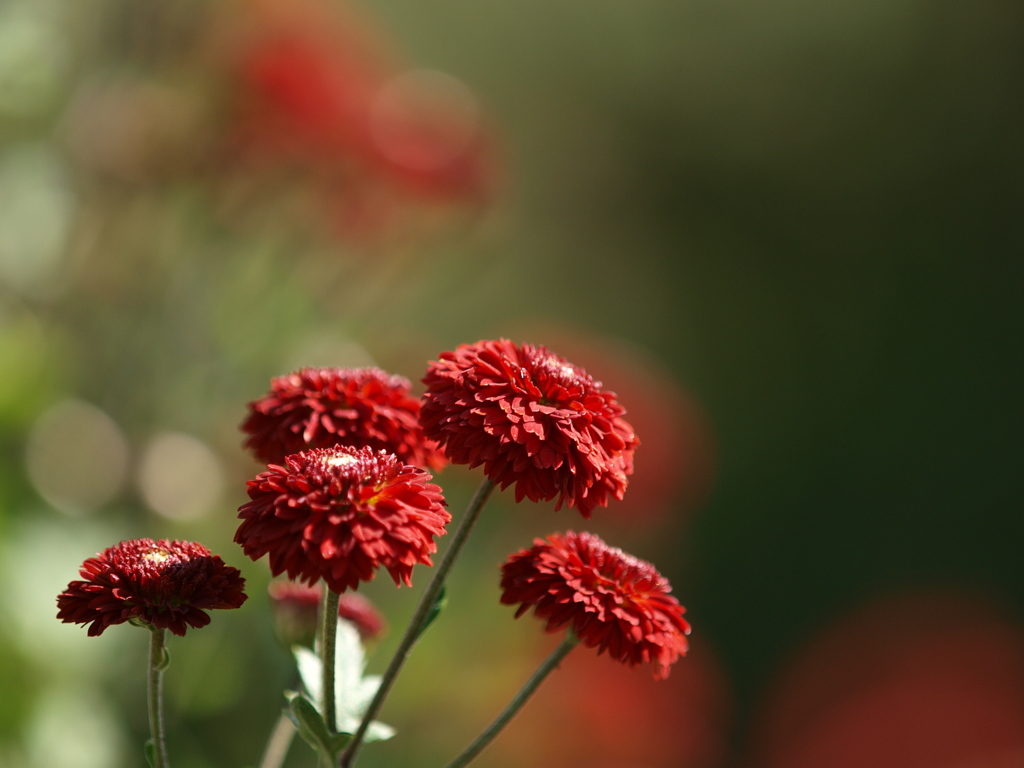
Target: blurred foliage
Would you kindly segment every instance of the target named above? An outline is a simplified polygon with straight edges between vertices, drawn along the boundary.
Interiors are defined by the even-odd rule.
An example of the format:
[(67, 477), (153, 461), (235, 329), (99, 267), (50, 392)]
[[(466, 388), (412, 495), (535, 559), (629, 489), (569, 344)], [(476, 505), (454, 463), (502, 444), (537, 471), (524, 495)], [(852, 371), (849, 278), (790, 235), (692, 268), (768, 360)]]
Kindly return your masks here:
[[(700, 737), (637, 757), (645, 767), (731, 764), (748, 743), (751, 721), (781, 670), (823, 626), (875, 597), (920, 588), (965, 590), (1001, 604), (1014, 622), (1024, 613), (1019, 490), (1024, 266), (1024, 8), (1011, 0), (818, 2), (467, 2), (284, 3), (271, 0), (79, 0), (4, 0), (0, 8), (0, 570), (0, 766), (111, 768), (142, 764), (144, 636), (126, 628), (95, 639), (54, 620), (54, 599), (85, 558), (125, 537), (178, 537), (201, 541), (245, 573), (253, 600), (173, 645), (167, 681), (172, 763), (184, 767), (255, 765), (293, 673), (266, 619), (266, 566), (245, 561), (231, 540), (245, 481), (258, 470), (239, 448), (244, 403), (264, 393), (269, 378), (301, 365), (378, 365), (416, 381), (430, 358), (455, 345), (501, 334), (551, 346), (618, 390), (632, 390), (655, 431), (662, 413), (669, 432), (646, 445), (663, 481), (678, 454), (680, 483), (661, 483), (656, 501), (595, 514), (594, 531), (658, 565), (688, 609), (694, 628), (693, 688), (672, 689), (679, 705), (697, 689), (708, 708), (678, 710)], [(574, 512), (515, 507), (503, 496), (494, 501), (449, 589), (450, 607), (423, 640), (383, 715), (400, 736), (364, 752), (365, 765), (442, 765), (497, 711), (544, 650), (538, 626), (497, 606), (497, 562), (535, 536), (582, 524)], [(192, 437), (161, 477), (197, 494), (160, 504), (140, 470), (159, 436)], [(523, 738), (532, 763), (543, 759), (543, 730), (528, 722), (479, 759), (480, 766), (514, 765)], [(380, 579), (367, 587), (397, 635), (416, 598)], [(282, 17), (318, 55), (270, 57)], [(452, 467), (440, 479), (458, 515), (477, 476)], [(68, 403), (84, 419), (44, 440), (45, 415)], [(350, 109), (371, 111), (384, 133), (349, 132)], [(388, 638), (369, 662), (379, 668), (397, 637)], [(551, 715), (549, 739), (572, 740)], [(298, 745), (288, 765), (313, 765)], [(638, 451), (637, 493), (647, 456)]]

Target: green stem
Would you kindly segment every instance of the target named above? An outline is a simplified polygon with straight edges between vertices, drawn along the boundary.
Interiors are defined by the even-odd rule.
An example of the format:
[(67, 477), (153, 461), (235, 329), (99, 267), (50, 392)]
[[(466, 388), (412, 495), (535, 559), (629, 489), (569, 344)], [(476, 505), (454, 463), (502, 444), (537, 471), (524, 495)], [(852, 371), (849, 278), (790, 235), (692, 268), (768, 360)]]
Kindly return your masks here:
[(162, 686), (163, 672), (167, 665), (167, 659), (164, 641), (165, 629), (150, 626), (150, 648), (148, 674), (148, 707), (152, 749), (153, 768), (169, 768), (169, 763), (167, 754), (163, 710), (163, 697)]
[(462, 768), (470, 763), (479, 753), (483, 751), (514, 717), (551, 671), (553, 671), (576, 645), (579, 640), (570, 629), (563, 641), (545, 660), (496, 719), (453, 761), (446, 768)]
[(382, 677), (380, 685), (365, 713), (358, 729), (341, 757), (341, 768), (350, 768), (354, 763), (369, 725), (376, 717), (405, 661), (428, 621), (435, 603), (441, 592), (453, 565), (496, 484), (486, 477), (474, 495), (465, 514), (432, 578), (388, 667)]
[(282, 712), (267, 743), (259, 768), (279, 768), (283, 765), (296, 731), (294, 725), (288, 716)]
[[(319, 633), (319, 648), (322, 665), (322, 678), (321, 682), (322, 704), (321, 714), (329, 733), (333, 734), (337, 733), (336, 698), (336, 689), (335, 680), (337, 629), (340, 595), (332, 590), (325, 584), (320, 616), (321, 622)], [(321, 755), (322, 768), (334, 768), (334, 762), (328, 755)]]
[(322, 665), (322, 689), (323, 705), (322, 714), (329, 733), (337, 733), (337, 725), (335, 691), (335, 673), (337, 626), (340, 595), (325, 585), (322, 606), (320, 646)]

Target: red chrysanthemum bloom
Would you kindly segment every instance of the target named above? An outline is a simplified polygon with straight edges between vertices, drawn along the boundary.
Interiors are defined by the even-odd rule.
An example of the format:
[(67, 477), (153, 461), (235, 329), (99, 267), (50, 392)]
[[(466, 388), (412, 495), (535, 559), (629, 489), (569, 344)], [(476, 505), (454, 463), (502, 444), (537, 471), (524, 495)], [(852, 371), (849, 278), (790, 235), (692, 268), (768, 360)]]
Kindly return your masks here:
[(671, 594), (671, 587), (652, 565), (609, 546), (595, 534), (568, 532), (535, 540), (534, 546), (512, 555), (502, 567), (502, 604), (520, 604), (516, 619), (533, 607), (536, 616), (547, 621), (546, 631), (553, 632), (570, 626), (582, 643), (631, 666), (646, 662), (652, 665), (655, 678), (667, 678), (671, 665), (688, 650), (689, 624), (683, 617), (685, 610)]
[[(321, 584), (309, 585), (289, 581), (280, 580), (269, 583), (268, 591), (278, 634), (286, 645), (302, 644), (312, 647), (317, 629), (317, 616), (323, 593)], [(386, 621), (370, 601), (358, 593), (339, 594), (338, 616), (353, 624), (364, 641), (374, 640), (382, 636), (386, 629)]]
[(262, 462), (281, 464), (286, 456), (313, 448), (327, 448), (335, 445), (364, 446), (393, 453), (404, 463), (436, 470), (444, 466), (445, 460), (435, 444), (425, 438), (418, 420), (420, 401), (410, 395), (410, 382), (402, 377), (388, 374), (377, 368), (346, 369), (326, 368), (307, 368), (272, 380), (269, 394), (248, 404), (249, 416), (241, 426), (242, 431), (250, 435), (245, 444)]
[(182, 637), (189, 626), (198, 629), (211, 621), (205, 610), (239, 608), (247, 598), (243, 591), (245, 580), (238, 569), (227, 565), (201, 544), (184, 541), (153, 540), (144, 538), (122, 542), (85, 561), (80, 569), (81, 581), (72, 581), (57, 599), (58, 611), (57, 618), (66, 623), (89, 624), (88, 636), (98, 636), (109, 626), (130, 621), (168, 630)]
[(253, 560), (268, 554), (271, 571), (313, 584), (322, 578), (331, 590), (339, 593), (372, 579), (378, 566), (386, 567), (397, 585), (411, 585), (411, 570), (418, 563), (432, 565), (430, 554), (436, 551), (435, 537), (443, 534), (450, 519), (439, 487), (428, 482), (432, 476), (420, 468), (401, 463), (393, 454), (369, 449), (338, 446), (325, 449), (314, 449), (286, 457), (285, 466), (273, 465), (248, 483), (249, 502), (238, 508), (242, 521), (234, 539)]
[(633, 453), (639, 442), (613, 393), (606, 392), (586, 372), (540, 346), (518, 345), (502, 339), (461, 346), (432, 362), (423, 381), (427, 385), (420, 416), (426, 435), (438, 441), (451, 461), (473, 467), (483, 464), (486, 475), (503, 489), (514, 482), (517, 502), (526, 497), (534, 501), (557, 499), (556, 510), (564, 504), (577, 507), (586, 519), (595, 506), (605, 506), (610, 496), (621, 500), (633, 469)]

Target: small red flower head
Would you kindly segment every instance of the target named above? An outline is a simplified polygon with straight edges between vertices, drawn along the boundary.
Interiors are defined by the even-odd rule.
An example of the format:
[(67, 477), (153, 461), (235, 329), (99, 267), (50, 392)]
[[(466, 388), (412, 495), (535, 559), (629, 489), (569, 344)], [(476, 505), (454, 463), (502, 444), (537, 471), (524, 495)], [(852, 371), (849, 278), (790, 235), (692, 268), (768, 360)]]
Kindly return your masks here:
[(205, 610), (239, 608), (247, 598), (243, 591), (245, 581), (238, 569), (226, 565), (219, 556), (213, 556), (207, 548), (197, 543), (183, 541), (153, 540), (145, 538), (122, 542), (85, 561), (80, 570), (83, 581), (72, 581), (57, 599), (58, 610), (57, 618), (66, 623), (89, 624), (88, 636), (98, 636), (109, 626), (130, 621), (168, 630), (179, 636), (185, 635), (187, 627), (200, 628), (211, 621)]
[(569, 626), (582, 643), (631, 666), (644, 662), (651, 663), (656, 680), (667, 677), (671, 665), (688, 650), (689, 624), (683, 617), (685, 610), (671, 594), (671, 587), (652, 565), (608, 546), (595, 534), (570, 532), (552, 535), (545, 540), (536, 539), (533, 547), (512, 555), (502, 567), (502, 603), (508, 605), (520, 603), (516, 619), (534, 606), (535, 615), (547, 621), (546, 631), (553, 632)]
[[(321, 584), (311, 585), (282, 580), (270, 582), (268, 589), (277, 631), (286, 646), (300, 644), (312, 647), (317, 628), (317, 616), (322, 597)], [(339, 595), (339, 617), (353, 623), (364, 641), (375, 640), (383, 635), (386, 629), (386, 623), (383, 617), (368, 599), (356, 592)]]
[(502, 339), (461, 346), (431, 363), (423, 381), (427, 386), (420, 416), (426, 435), (438, 441), (451, 461), (473, 467), (483, 464), (486, 475), (503, 488), (515, 482), (517, 502), (526, 497), (534, 501), (557, 499), (556, 510), (564, 504), (577, 507), (586, 519), (596, 505), (605, 506), (610, 496), (621, 500), (633, 469), (633, 453), (639, 442), (630, 425), (622, 418), (625, 409), (589, 375), (543, 347), (516, 344)]
[(410, 395), (410, 382), (403, 377), (390, 375), (377, 368), (347, 369), (323, 368), (307, 368), (272, 380), (269, 394), (248, 404), (249, 415), (240, 428), (250, 436), (245, 443), (259, 459), (267, 463), (282, 463), (285, 457), (312, 448), (325, 448), (337, 445), (366, 446), (395, 454), (402, 462), (436, 470), (444, 466), (445, 460), (433, 443), (425, 438), (418, 421), (420, 401)]
[(241, 522), (234, 539), (253, 560), (269, 554), (270, 571), (312, 584), (322, 578), (331, 590), (339, 593), (372, 579), (378, 566), (386, 567), (397, 585), (411, 585), (411, 570), (416, 563), (432, 565), (430, 554), (436, 551), (435, 537), (443, 534), (450, 519), (439, 487), (428, 482), (432, 476), (420, 468), (403, 464), (394, 455), (366, 448), (337, 447), (314, 449), (286, 457), (285, 466), (272, 465), (248, 484), (249, 502), (238, 508)]

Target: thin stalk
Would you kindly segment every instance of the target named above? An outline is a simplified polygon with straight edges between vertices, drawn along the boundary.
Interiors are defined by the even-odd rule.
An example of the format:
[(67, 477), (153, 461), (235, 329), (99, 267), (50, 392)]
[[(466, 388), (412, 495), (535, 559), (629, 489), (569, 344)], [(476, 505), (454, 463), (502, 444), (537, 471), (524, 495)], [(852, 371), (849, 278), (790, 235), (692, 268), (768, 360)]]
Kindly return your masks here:
[(163, 694), (162, 687), (163, 672), (167, 664), (166, 651), (164, 641), (165, 629), (150, 626), (150, 650), (148, 666), (148, 709), (152, 748), (153, 768), (169, 768), (167, 753), (163, 709)]
[(462, 768), (470, 763), (479, 753), (483, 751), (514, 717), (551, 671), (553, 671), (576, 645), (579, 640), (570, 629), (563, 641), (543, 662), (501, 713), (456, 759), (449, 764), (446, 768)]
[(281, 768), (287, 755), (296, 731), (295, 727), (289, 717), (282, 712), (268, 740), (259, 768)]
[(325, 585), (322, 606), (320, 642), (320, 650), (322, 665), (322, 689), (323, 705), (322, 714), (329, 732), (337, 734), (337, 725), (335, 691), (335, 673), (337, 626), (340, 596)]
[(350, 768), (354, 763), (370, 723), (375, 719), (412, 648), (422, 632), (452, 568), (495, 485), (489, 478), (485, 478), (475, 493), (459, 526), (451, 538), (448, 549), (436, 569), (432, 579), (422, 596), (408, 627), (383, 676), (379, 688), (365, 713), (358, 729), (341, 757), (340, 765), (344, 768)]

